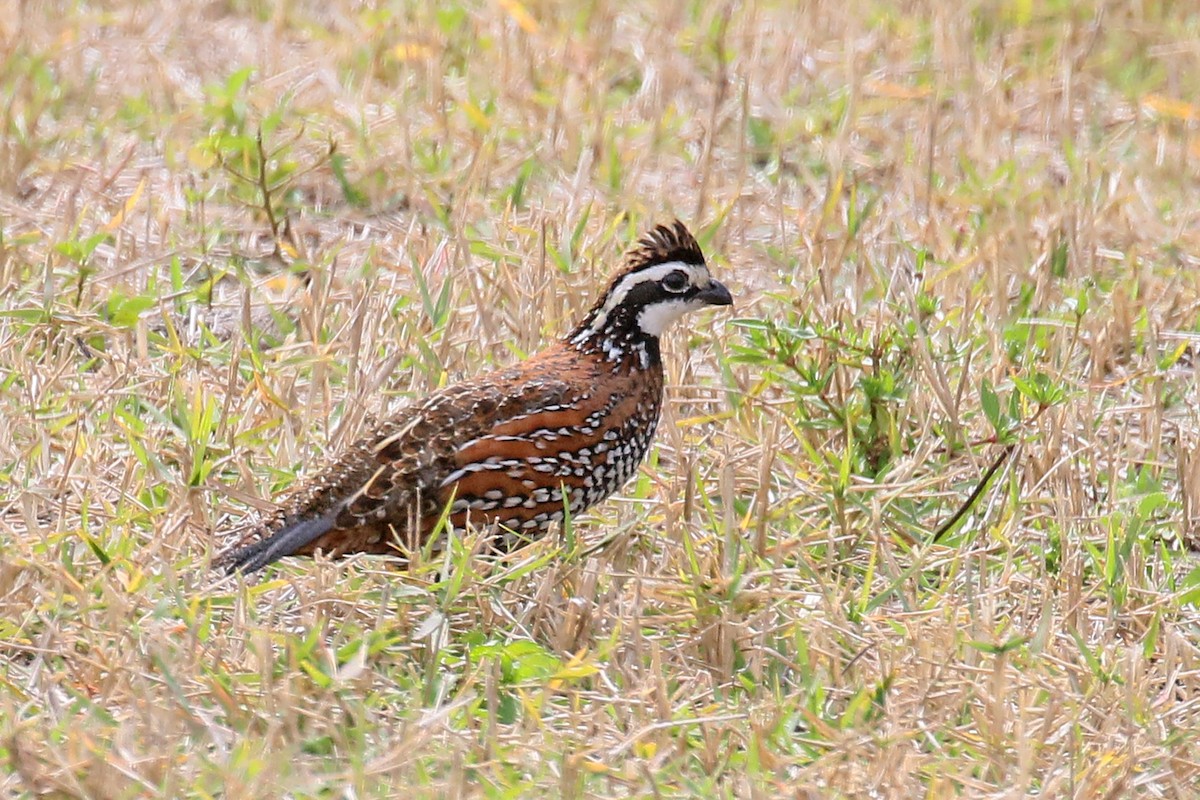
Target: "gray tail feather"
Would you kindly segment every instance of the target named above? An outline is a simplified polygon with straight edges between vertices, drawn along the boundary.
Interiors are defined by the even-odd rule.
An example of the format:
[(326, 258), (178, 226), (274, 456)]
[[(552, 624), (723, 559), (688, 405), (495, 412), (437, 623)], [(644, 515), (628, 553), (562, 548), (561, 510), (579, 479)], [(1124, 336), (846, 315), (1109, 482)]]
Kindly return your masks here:
[(340, 509), (336, 508), (318, 517), (298, 520), (286, 525), (268, 537), (259, 541), (223, 555), (218, 560), (218, 565), (230, 574), (237, 572), (248, 574), (256, 571), (284, 557), (295, 553), (332, 529)]

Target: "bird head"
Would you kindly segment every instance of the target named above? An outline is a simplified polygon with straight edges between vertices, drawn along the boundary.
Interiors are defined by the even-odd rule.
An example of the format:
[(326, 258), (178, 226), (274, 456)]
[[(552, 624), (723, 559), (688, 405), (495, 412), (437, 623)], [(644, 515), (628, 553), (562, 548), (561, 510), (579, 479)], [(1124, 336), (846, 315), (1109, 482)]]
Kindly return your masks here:
[(712, 277), (697, 242), (681, 221), (669, 225), (660, 225), (647, 232), (626, 255), (624, 269), (614, 277), (606, 291), (567, 339), (583, 349), (597, 350), (611, 360), (622, 361), (633, 349), (645, 354), (643, 360), (658, 361), (658, 339), (667, 327), (686, 313), (710, 306), (732, 305), (732, 297), (728, 289)]

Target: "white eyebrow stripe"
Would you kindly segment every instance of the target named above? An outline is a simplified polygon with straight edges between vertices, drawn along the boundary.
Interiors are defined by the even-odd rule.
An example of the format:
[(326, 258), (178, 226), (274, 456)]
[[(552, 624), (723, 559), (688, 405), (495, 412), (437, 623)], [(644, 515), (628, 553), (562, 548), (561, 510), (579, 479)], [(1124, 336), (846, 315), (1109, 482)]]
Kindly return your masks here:
[(614, 287), (600, 312), (589, 327), (590, 331), (597, 332), (604, 326), (610, 313), (625, 300), (631, 290), (641, 283), (660, 280), (672, 272), (680, 270), (689, 274), (694, 285), (704, 288), (711, 284), (711, 276), (706, 266), (686, 263), (679, 261), (671, 261), (641, 270), (626, 276)]

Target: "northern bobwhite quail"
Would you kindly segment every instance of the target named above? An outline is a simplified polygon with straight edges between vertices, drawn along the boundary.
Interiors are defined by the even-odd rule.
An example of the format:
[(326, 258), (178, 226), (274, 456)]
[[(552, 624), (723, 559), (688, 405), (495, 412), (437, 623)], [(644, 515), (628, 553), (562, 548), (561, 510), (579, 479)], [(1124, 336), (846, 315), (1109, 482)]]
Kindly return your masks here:
[(349, 448), (337, 461), (289, 494), (278, 511), (216, 562), (232, 571), (252, 572), (288, 555), (371, 553), (403, 555), (424, 545), (449, 504), (448, 522), (460, 531), (468, 524), (495, 532), (490, 547), (502, 552), (538, 537), (564, 517), (564, 506), (574, 515), (608, 497), (630, 479), (649, 447), (659, 418), (664, 386), (659, 337), (669, 324), (688, 311), (733, 303), (727, 287), (712, 278), (696, 240), (681, 222), (653, 228), (627, 253), (625, 265), (596, 304), (565, 338), (521, 363), (443, 389), (405, 409)]

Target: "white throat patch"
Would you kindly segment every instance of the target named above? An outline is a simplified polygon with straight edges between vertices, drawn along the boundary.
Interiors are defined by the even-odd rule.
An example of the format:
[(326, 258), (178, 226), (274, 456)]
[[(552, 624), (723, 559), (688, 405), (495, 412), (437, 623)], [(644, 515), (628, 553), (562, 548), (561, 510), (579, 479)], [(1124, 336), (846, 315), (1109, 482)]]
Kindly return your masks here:
[(699, 301), (680, 298), (673, 300), (666, 300), (648, 305), (638, 314), (637, 323), (640, 329), (644, 334), (657, 337), (661, 335), (665, 328), (688, 312), (703, 307), (704, 303)]

